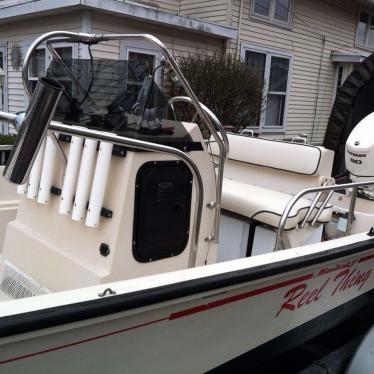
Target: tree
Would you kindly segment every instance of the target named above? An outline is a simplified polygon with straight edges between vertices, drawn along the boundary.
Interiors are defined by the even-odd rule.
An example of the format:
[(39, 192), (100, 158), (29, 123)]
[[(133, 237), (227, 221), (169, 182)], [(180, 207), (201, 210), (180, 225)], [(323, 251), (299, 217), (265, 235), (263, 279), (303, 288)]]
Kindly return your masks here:
[[(182, 57), (178, 60), (182, 71), (200, 101), (214, 112), (223, 125), (230, 125), (239, 130), (249, 125), (257, 124), (262, 110), (262, 79), (256, 74), (250, 71), (247, 65), (233, 55), (229, 54), (219, 55), (221, 54), (207, 55), (199, 53)], [(173, 84), (168, 84), (168, 90), (171, 97), (183, 94), (180, 88)], [(179, 107), (178, 112), (182, 114), (184, 120), (191, 120), (192, 110), (190, 107), (187, 114), (187, 110)]]

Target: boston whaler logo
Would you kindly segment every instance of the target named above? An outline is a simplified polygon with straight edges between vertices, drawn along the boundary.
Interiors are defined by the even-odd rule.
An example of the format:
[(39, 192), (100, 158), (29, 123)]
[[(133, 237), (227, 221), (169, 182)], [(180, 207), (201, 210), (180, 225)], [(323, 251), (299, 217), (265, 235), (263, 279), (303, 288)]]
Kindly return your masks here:
[[(308, 283), (302, 283), (288, 290), (284, 295), (284, 301), (281, 306), (276, 315), (277, 318), (283, 311), (294, 311), (308, 305), (316, 302), (326, 295), (332, 297), (349, 289), (354, 288), (358, 290), (361, 290), (371, 276), (372, 270), (363, 271), (358, 268), (357, 260), (353, 260), (342, 264), (338, 264), (331, 267), (322, 268), (317, 272), (315, 277), (330, 274), (330, 276), (317, 287), (308, 285)], [(326, 290), (330, 288), (330, 292)]]

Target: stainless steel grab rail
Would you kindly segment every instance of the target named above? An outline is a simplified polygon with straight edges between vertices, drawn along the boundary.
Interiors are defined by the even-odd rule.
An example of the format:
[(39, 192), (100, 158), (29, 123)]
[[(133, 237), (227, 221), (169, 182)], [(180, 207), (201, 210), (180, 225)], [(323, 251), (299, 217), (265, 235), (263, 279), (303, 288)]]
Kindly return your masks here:
[[(346, 189), (351, 188), (353, 189), (351, 198), (351, 202), (350, 207), (348, 213), (348, 220), (347, 224), (346, 235), (350, 235), (353, 219), (358, 187), (374, 185), (374, 181), (367, 181), (367, 182), (345, 183), (347, 184), (334, 185), (308, 188), (300, 191), (290, 199), (281, 217), (276, 233), (276, 239), (275, 244), (274, 251), (283, 250), (283, 243), (282, 239), (285, 226), (287, 220), (291, 210), (298, 200), (303, 196), (310, 193), (321, 193), (326, 191), (330, 192), (322, 204), (318, 209), (317, 214), (319, 217), (320, 212), (326, 205), (328, 201), (331, 197), (333, 191)], [(316, 216), (312, 219), (312, 224), (314, 224), (316, 220)]]
[[(229, 143), (228, 138), (223, 126), (219, 120), (211, 110), (207, 107), (204, 104), (200, 103), (201, 106), (211, 119), (219, 132), (220, 136), (214, 138), (218, 145), (222, 158), (219, 162), (217, 174), (216, 193), (216, 202), (209, 203), (208, 207), (215, 209), (215, 213), (214, 226), (212, 236), (207, 239), (217, 243), (219, 242), (219, 230), (221, 207), (222, 185), (224, 169), (224, 162), (228, 156), (229, 150)], [(172, 108), (173, 104), (177, 102), (183, 102), (192, 103), (191, 98), (184, 96), (178, 96), (171, 98), (168, 102)]]
[(224, 163), (228, 152), (228, 140), (222, 125), (219, 128), (222, 138), (218, 134), (217, 130), (211, 121), (212, 115), (215, 117), (213, 113), (209, 113), (209, 109), (205, 107), (200, 103), (186, 79), (183, 75), (176, 61), (163, 43), (157, 38), (149, 34), (98, 34), (78, 33), (66, 31), (53, 31), (45, 34), (36, 39), (29, 48), (25, 56), (22, 72), (23, 84), (27, 95), (30, 98), (32, 94), (31, 84), (28, 78), (28, 70), (31, 57), (34, 50), (43, 42), (50, 41), (47, 45), (56, 42), (95, 43), (112, 40), (134, 39), (137, 40), (147, 40), (157, 46), (170, 66), (171, 66), (189, 97), (190, 101), (194, 106), (197, 112), (219, 146), (219, 171), (217, 177), (216, 192), (216, 201), (213, 205), (216, 207), (215, 220), (215, 234), (210, 239), (217, 243), (219, 239), (218, 235), (219, 231), (221, 196)]
[(0, 119), (1, 119), (8, 122), (12, 124), (15, 124), (17, 119), (17, 115), (15, 114), (10, 113), (6, 112), (0, 111)]

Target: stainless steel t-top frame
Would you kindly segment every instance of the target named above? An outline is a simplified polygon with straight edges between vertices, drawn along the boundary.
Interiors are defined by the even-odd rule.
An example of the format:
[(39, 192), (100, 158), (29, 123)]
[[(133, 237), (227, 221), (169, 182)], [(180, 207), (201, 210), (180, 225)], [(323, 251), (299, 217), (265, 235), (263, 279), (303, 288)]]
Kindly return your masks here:
[[(189, 97), (189, 101), (194, 107), (202, 120), (211, 133), (219, 148), (219, 165), (217, 174), (216, 191), (216, 201), (207, 203), (206, 205), (215, 207), (215, 222), (213, 234), (209, 239), (218, 243), (222, 185), (224, 164), (228, 151), (228, 140), (222, 125), (218, 125), (215, 116), (200, 103), (180, 69), (176, 61), (164, 44), (157, 38), (149, 34), (100, 34), (78, 33), (66, 31), (53, 31), (45, 34), (36, 39), (32, 44), (25, 55), (22, 73), (24, 87), (27, 95), (31, 99), (32, 90), (28, 75), (30, 59), (36, 48), (46, 41), (49, 46), (53, 43), (67, 42), (76, 43), (93, 44), (106, 41), (115, 40), (133, 39), (138, 40), (146, 40), (157, 46), (170, 66), (174, 71), (184, 89)], [(198, 239), (203, 200), (203, 188), (200, 174), (194, 162), (184, 153), (170, 147), (155, 144), (117, 136), (116, 137), (117, 142), (112, 139), (107, 138), (102, 140), (111, 141), (114, 143), (125, 145), (130, 145), (135, 148), (171, 154), (186, 162), (195, 178), (197, 186), (197, 207), (195, 211), (194, 230), (194, 240), (195, 247), (193, 251), (193, 258), (190, 259), (190, 266), (194, 266)], [(60, 125), (52, 121), (50, 129), (67, 133), (72, 133), (71, 128), (67, 127), (62, 131)], [(82, 135), (89, 137), (92, 130), (82, 129)], [(100, 140), (101, 136), (97, 133), (90, 135)], [(211, 118), (216, 124), (216, 126), (212, 124)]]

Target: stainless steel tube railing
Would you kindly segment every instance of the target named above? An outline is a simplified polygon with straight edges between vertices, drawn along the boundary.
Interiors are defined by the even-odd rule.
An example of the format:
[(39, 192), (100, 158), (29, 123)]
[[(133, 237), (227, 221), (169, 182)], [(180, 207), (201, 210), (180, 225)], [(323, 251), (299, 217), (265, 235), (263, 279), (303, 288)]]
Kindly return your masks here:
[[(229, 143), (227, 135), (220, 121), (210, 109), (201, 103), (200, 104), (203, 110), (208, 114), (219, 133), (218, 140), (214, 136), (214, 138), (218, 145), (223, 160), (222, 162), (221, 158), (218, 166), (217, 176), (216, 191), (216, 202), (209, 203), (209, 207), (215, 209), (215, 215), (214, 226), (212, 235), (209, 239), (218, 244), (219, 238), (219, 230), (221, 207), (222, 183), (223, 179), (224, 167), (224, 162), (228, 156), (229, 150)], [(184, 96), (178, 96), (170, 99), (169, 103), (172, 108), (173, 104), (177, 102), (181, 102), (192, 103), (191, 98)]]
[[(317, 195), (312, 203), (303, 220), (300, 226), (302, 228), (305, 226), (308, 221), (318, 202), (319, 202), (322, 195), (323, 191), (321, 191), (317, 193)], [(325, 186), (327, 185), (327, 182), (326, 182), (322, 185)]]
[[(319, 208), (317, 215), (319, 212), (327, 203), (327, 201), (325, 201), (330, 199), (333, 191), (347, 189), (352, 188), (351, 202), (350, 207), (348, 213), (348, 220), (347, 224), (346, 235), (350, 235), (353, 219), (358, 187), (361, 187), (374, 185), (374, 181), (367, 181), (368, 182), (345, 183), (347, 184), (334, 185), (308, 188), (300, 191), (290, 199), (281, 217), (276, 233), (276, 239), (275, 244), (274, 251), (277, 251), (283, 249), (283, 242), (282, 238), (286, 222), (291, 211), (294, 206), (299, 199), (303, 196), (310, 193), (322, 193), (326, 191), (330, 192), (327, 196), (325, 200)], [(312, 222), (315, 222), (315, 216)]]
[(0, 119), (10, 123), (14, 125), (17, 119), (17, 115), (15, 114), (10, 113), (6, 112), (0, 111)]
[(217, 181), (216, 188), (217, 192), (216, 197), (217, 201), (213, 203), (217, 207), (215, 217), (215, 236), (211, 239), (218, 243), (218, 228), (220, 216), (221, 195), (223, 176), (223, 167), (228, 149), (228, 142), (222, 125), (220, 129), (222, 139), (218, 134), (217, 130), (211, 121), (211, 116), (198, 100), (188, 82), (182, 73), (175, 59), (163, 43), (157, 38), (149, 34), (98, 34), (78, 33), (66, 31), (53, 31), (45, 34), (36, 39), (29, 48), (25, 56), (22, 72), (24, 86), (27, 94), (30, 98), (32, 93), (31, 84), (28, 79), (28, 70), (31, 57), (33, 52), (38, 46), (47, 41), (53, 42), (96, 43), (113, 40), (133, 39), (138, 40), (147, 40), (156, 46), (161, 52), (166, 60), (174, 71), (184, 89), (189, 97), (191, 103), (195, 108), (200, 117), (213, 136), (219, 147), (219, 172), (217, 176)]

